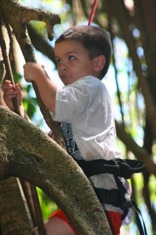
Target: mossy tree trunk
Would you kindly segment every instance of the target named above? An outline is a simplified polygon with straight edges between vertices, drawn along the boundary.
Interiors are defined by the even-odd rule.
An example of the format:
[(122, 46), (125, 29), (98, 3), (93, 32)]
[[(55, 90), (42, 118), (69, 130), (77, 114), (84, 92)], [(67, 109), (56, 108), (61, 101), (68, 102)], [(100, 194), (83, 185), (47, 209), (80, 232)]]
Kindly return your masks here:
[[(96, 235), (111, 234), (107, 220), (103, 210), (88, 180), (75, 162), (58, 144), (36, 127), (19, 116), (9, 111), (1, 106), (0, 109), (0, 147), (1, 151), (0, 156), (0, 178), (3, 179), (12, 176), (24, 179), (41, 188), (48, 195), (55, 200), (59, 207), (63, 209), (66, 214), (75, 227), (78, 234), (87, 235)], [(3, 227), (9, 226), (9, 220), (7, 225)], [(3, 205), (0, 210), (4, 209)]]

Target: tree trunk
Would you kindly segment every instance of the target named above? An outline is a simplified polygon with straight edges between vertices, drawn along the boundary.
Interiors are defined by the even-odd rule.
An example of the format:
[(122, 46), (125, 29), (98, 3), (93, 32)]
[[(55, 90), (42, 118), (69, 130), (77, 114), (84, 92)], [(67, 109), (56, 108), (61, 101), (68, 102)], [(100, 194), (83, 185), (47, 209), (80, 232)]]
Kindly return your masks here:
[(102, 207), (97, 198), (90, 183), (83, 173), (79, 166), (75, 162), (58, 144), (46, 135), (32, 124), (24, 120), (19, 116), (9, 111), (2, 107), (0, 107), (0, 146), (1, 150), (0, 161), (0, 178), (2, 179), (8, 176), (15, 176), (24, 179), (41, 188), (48, 195), (55, 200), (58, 205), (66, 214), (78, 233), (84, 235), (96, 235), (111, 234), (108, 222)]

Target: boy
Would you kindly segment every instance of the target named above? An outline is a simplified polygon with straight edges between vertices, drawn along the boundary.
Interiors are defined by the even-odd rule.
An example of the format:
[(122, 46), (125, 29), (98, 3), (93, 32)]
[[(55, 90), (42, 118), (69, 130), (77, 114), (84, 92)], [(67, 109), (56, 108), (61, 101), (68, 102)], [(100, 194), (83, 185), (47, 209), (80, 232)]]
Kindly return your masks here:
[[(27, 82), (34, 81), (38, 87), (42, 100), (51, 113), (54, 120), (60, 122), (68, 152), (82, 168), (89, 178), (105, 211), (109, 221), (112, 233), (116, 235), (120, 234), (120, 229), (122, 221), (123, 210), (117, 201), (122, 201), (125, 196), (128, 201), (131, 195), (129, 186), (126, 180), (107, 173), (90, 173), (86, 169), (86, 163), (92, 162), (93, 166), (91, 172), (94, 168), (94, 161), (101, 159), (108, 161), (113, 159), (119, 158), (120, 154), (117, 150), (115, 142), (116, 134), (111, 101), (104, 84), (100, 81), (105, 75), (109, 67), (111, 56), (111, 46), (108, 34), (97, 27), (93, 26), (79, 26), (68, 29), (56, 40), (54, 51), (59, 75), (65, 86), (60, 89), (53, 81), (48, 78), (46, 73), (41, 65), (33, 63), (28, 63), (24, 65), (24, 75)], [(72, 235), (76, 233), (63, 212), (59, 209), (46, 223), (46, 227), (47, 235)], [(9, 99), (19, 95), (20, 91), (17, 85), (14, 89), (8, 81), (3, 85), (4, 97), (6, 102), (9, 106)], [(118, 185), (122, 185), (123, 191), (118, 195)], [(106, 194), (111, 196), (106, 201)], [(21, 104), (20, 97), (18, 102)]]

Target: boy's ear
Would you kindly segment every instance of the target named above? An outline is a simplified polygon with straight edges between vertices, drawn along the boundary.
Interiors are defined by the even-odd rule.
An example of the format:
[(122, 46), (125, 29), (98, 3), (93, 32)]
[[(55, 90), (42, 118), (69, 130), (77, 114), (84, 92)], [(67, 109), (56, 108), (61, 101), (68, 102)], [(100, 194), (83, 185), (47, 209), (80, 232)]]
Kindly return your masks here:
[(94, 67), (95, 71), (100, 71), (104, 68), (106, 60), (105, 57), (106, 56), (100, 55), (94, 58)]

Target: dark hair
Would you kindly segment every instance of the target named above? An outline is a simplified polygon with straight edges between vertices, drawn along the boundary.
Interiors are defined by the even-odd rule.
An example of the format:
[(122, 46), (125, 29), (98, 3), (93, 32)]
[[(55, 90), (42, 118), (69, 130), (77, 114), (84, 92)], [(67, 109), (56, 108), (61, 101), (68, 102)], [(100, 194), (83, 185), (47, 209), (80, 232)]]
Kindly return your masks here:
[(90, 58), (92, 59), (100, 55), (101, 55), (105, 56), (106, 62), (104, 67), (102, 71), (101, 72), (101, 79), (104, 77), (108, 70), (110, 64), (111, 56), (111, 45), (110, 38), (108, 32), (104, 31), (100, 28), (96, 26), (75, 26), (71, 28), (70, 28), (67, 30), (62, 34), (59, 37), (56, 41), (55, 43), (57, 43), (66, 40), (76, 40), (78, 41), (88, 50)]

